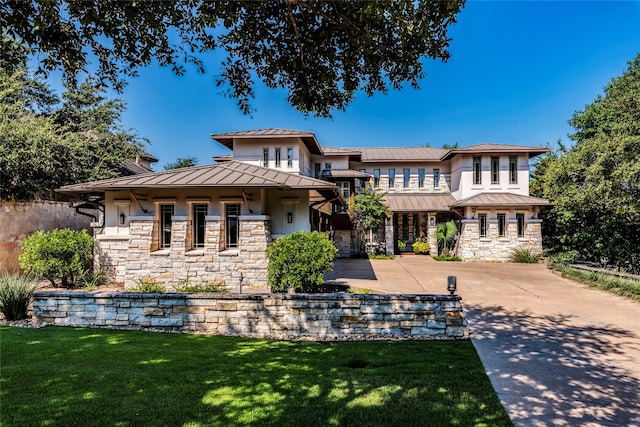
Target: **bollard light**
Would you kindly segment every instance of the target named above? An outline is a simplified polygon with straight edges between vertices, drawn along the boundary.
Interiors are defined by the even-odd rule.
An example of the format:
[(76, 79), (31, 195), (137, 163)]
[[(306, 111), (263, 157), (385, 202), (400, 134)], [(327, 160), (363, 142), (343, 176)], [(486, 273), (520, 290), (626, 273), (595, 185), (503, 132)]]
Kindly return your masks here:
[(456, 276), (448, 276), (447, 281), (447, 288), (450, 293), (450, 295), (454, 295), (457, 287), (457, 280)]

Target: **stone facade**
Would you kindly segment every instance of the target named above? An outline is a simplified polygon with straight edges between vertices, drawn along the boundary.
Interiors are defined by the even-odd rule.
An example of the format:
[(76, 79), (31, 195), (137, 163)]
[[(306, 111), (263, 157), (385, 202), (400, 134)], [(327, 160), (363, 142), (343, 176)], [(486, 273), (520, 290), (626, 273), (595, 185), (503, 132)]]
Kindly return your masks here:
[(150, 280), (162, 285), (171, 290), (185, 284), (220, 284), (230, 290), (240, 290), (244, 288), (267, 288), (267, 266), (266, 250), (271, 243), (270, 217), (262, 215), (240, 216), (239, 227), (239, 240), (237, 248), (226, 249), (222, 222), (219, 216), (207, 216), (205, 224), (205, 243), (203, 248), (192, 248), (191, 221), (184, 217), (176, 216), (172, 217), (171, 248), (159, 248), (159, 237), (158, 222), (151, 217), (130, 217), (129, 235), (96, 235), (96, 267), (105, 272), (110, 281), (124, 283), (125, 289), (130, 289), (138, 285), (141, 281)]
[(61, 326), (99, 327), (186, 332), (264, 338), (333, 341), (346, 340), (399, 339), (430, 340), (439, 339), (468, 339), (469, 335), (460, 297), (445, 295), (372, 295), (326, 294), (189, 294), (178, 293), (158, 294), (92, 292), (84, 293), (43, 291), (34, 294), (33, 319)]
[(541, 219), (528, 219), (525, 225), (524, 236), (518, 238), (517, 231), (517, 223), (514, 219), (507, 221), (505, 234), (502, 238), (498, 236), (498, 225), (496, 220), (488, 220), (487, 237), (480, 237), (478, 219), (467, 219), (462, 221), (462, 225), (460, 237), (461, 242), (458, 255), (465, 261), (508, 262), (513, 251), (518, 248), (528, 248), (534, 253), (542, 253)]

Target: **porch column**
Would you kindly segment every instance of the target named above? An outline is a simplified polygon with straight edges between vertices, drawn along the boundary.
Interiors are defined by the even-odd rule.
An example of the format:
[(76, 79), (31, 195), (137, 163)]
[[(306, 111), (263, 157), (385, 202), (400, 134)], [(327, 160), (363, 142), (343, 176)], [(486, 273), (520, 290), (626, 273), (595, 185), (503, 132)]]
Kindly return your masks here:
[(394, 239), (393, 220), (392, 218), (385, 218), (385, 250), (387, 255), (394, 255)]
[(438, 255), (438, 246), (436, 232), (436, 213), (428, 213), (428, 227), (427, 234), (428, 242), (431, 248), (430, 253), (432, 255)]

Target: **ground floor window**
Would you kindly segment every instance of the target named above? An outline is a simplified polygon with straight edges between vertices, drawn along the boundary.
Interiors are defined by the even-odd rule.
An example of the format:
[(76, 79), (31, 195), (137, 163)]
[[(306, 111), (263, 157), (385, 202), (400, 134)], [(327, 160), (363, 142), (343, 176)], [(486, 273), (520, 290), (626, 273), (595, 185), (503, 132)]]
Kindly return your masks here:
[(240, 204), (227, 204), (225, 207), (225, 211), (226, 239), (226, 248), (237, 248), (239, 241), (239, 224), (240, 208)]
[(193, 248), (203, 248), (205, 241), (205, 218), (208, 213), (208, 206), (205, 204), (193, 204)]
[(160, 205), (160, 228), (159, 226), (160, 234), (159, 239), (161, 248), (169, 248), (171, 245), (172, 217), (174, 214), (174, 205), (162, 204), (164, 205)]
[(487, 235), (487, 219), (486, 214), (478, 214), (479, 229), (479, 233), (480, 237), (486, 237)]
[(518, 213), (516, 214), (517, 224), (517, 233), (518, 237), (524, 237), (525, 224), (524, 219), (525, 219), (523, 213)]
[(505, 237), (506, 233), (506, 215), (502, 213), (498, 213), (500, 214), (497, 214), (498, 226), (498, 236), (501, 237)]

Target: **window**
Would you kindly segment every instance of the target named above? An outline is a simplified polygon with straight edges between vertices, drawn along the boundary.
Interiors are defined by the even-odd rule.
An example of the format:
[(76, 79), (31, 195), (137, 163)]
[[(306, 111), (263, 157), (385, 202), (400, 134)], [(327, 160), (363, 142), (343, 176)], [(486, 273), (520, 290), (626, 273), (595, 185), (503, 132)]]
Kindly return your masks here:
[(525, 223), (525, 217), (523, 213), (518, 213), (516, 214), (517, 224), (517, 233), (518, 237), (524, 237)]
[(479, 228), (479, 233), (480, 237), (486, 237), (487, 235), (487, 219), (486, 214), (478, 214)]
[(434, 188), (439, 188), (439, 184), (440, 174), (439, 169), (433, 169), (433, 184)]
[(319, 163), (315, 163), (314, 166), (314, 174), (315, 178), (319, 179), (321, 175), (321, 164)]
[(374, 188), (378, 188), (380, 184), (380, 169), (374, 169), (373, 173), (374, 177)]
[(424, 186), (425, 174), (425, 170), (424, 168), (420, 168), (419, 170), (418, 168), (418, 186), (419, 188), (423, 188)]
[(499, 157), (491, 157), (491, 183), (494, 184), (499, 184)]
[(204, 204), (194, 204), (193, 207), (193, 248), (203, 248), (205, 241), (205, 218), (208, 212), (208, 205)]
[(226, 204), (225, 207), (226, 242), (225, 246), (228, 250), (228, 248), (237, 248), (239, 241), (239, 226), (240, 204)]
[(281, 167), (281, 148), (275, 148), (275, 167), (277, 168)]
[(477, 156), (479, 157), (473, 157), (473, 183), (477, 185), (481, 184), (481, 157)]
[(498, 226), (498, 236), (501, 237), (505, 237), (506, 233), (506, 215), (503, 213), (499, 213), (497, 214)]
[(410, 169), (403, 169), (403, 179), (404, 177), (403, 183), (403, 187), (405, 188), (409, 187), (410, 181)]
[(389, 179), (389, 188), (391, 188), (395, 187), (395, 169), (391, 168), (393, 169), (389, 169), (388, 173)]
[(171, 244), (172, 218), (174, 214), (174, 205), (162, 204), (160, 207), (160, 248), (170, 248)]
[(336, 184), (341, 190), (341, 192), (344, 198), (348, 201), (350, 196), (350, 184), (347, 180), (342, 182), (336, 182)]
[(330, 162), (325, 162), (325, 170), (331, 170), (332, 168), (332, 163)]
[(518, 182), (518, 174), (517, 167), (518, 157), (516, 156), (510, 156), (509, 159), (509, 184), (517, 184)]
[(269, 148), (263, 148), (263, 157), (262, 166), (264, 167), (268, 167), (269, 165)]
[(293, 148), (289, 147), (288, 149), (287, 147), (287, 167), (291, 168), (292, 166), (293, 168)]

